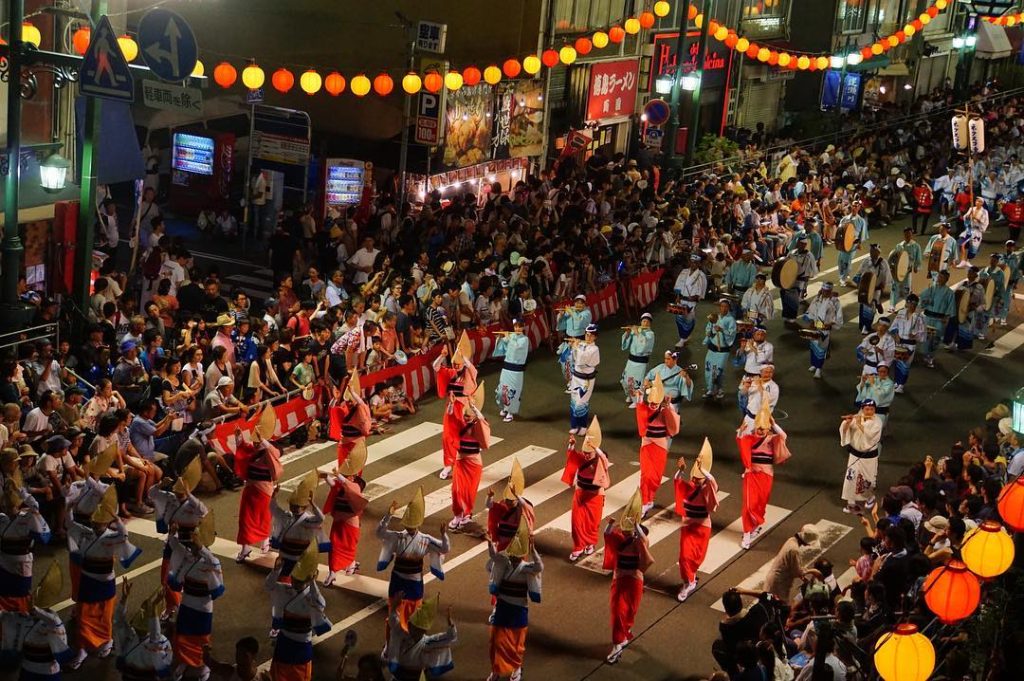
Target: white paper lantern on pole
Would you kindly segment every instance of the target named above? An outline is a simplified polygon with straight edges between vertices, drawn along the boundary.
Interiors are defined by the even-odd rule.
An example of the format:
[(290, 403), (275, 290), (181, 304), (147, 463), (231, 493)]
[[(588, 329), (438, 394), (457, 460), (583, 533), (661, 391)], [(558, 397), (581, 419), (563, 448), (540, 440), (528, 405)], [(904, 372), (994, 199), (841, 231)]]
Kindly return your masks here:
[(952, 127), (952, 140), (954, 149), (959, 150), (966, 150), (968, 146), (968, 120), (966, 116), (960, 115), (956, 115), (951, 119)]
[(979, 154), (985, 152), (985, 131), (983, 118), (972, 118), (969, 123), (969, 140), (972, 153)]

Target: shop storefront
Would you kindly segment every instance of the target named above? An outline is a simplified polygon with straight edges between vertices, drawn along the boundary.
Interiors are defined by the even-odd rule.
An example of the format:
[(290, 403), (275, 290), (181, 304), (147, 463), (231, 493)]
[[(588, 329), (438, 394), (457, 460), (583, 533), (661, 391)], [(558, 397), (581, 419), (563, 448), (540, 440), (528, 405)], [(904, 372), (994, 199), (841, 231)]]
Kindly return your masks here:
[(588, 157), (600, 149), (608, 156), (628, 150), (631, 137), (638, 90), (638, 58), (628, 58), (577, 64), (570, 69), (564, 88), (566, 95), (566, 105), (562, 109), (561, 124), (558, 129), (552, 131), (552, 141), (555, 157), (560, 154), (568, 138), (577, 130), (585, 130), (590, 139), (583, 152), (583, 158)]
[(654, 35), (649, 90), (652, 97), (669, 97), (671, 92), (671, 83), (675, 77), (677, 68), (681, 68), (681, 78), (697, 72), (701, 71), (700, 128), (699, 134), (721, 134), (726, 124), (725, 116), (734, 52), (718, 40), (708, 40), (702, 70), (698, 69), (699, 31), (690, 31), (685, 35), (682, 60), (678, 53), (678, 32), (661, 33)]

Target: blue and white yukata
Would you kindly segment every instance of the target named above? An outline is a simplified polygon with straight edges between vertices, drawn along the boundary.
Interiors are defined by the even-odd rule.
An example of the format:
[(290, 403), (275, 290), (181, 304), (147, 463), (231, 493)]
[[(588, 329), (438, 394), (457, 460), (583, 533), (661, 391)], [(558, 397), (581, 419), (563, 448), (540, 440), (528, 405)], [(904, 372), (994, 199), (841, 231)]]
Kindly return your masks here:
[(870, 399), (876, 402), (876, 414), (881, 421), (884, 428), (888, 420), (891, 406), (895, 397), (895, 383), (891, 377), (882, 379), (877, 375), (870, 375), (864, 374), (857, 385), (857, 394), (855, 402), (856, 409), (860, 410), (864, 401)]
[[(807, 322), (811, 323), (820, 334), (818, 338), (810, 341), (810, 364), (817, 370), (822, 369), (829, 353), (831, 332), (838, 329), (843, 323), (841, 303), (837, 297), (824, 298), (820, 295), (814, 298), (803, 318)], [(818, 328), (819, 321), (824, 327)]]
[(754, 285), (758, 269), (755, 263), (739, 260), (731, 264), (724, 275), (724, 283), (730, 292), (740, 297), (740, 302), (733, 302), (732, 316), (738, 318), (742, 315), (741, 302), (746, 294)]
[(631, 403), (635, 402), (635, 392), (641, 388), (649, 360), (655, 344), (655, 333), (649, 329), (638, 329), (635, 333), (630, 330), (624, 331), (622, 338), (622, 349), (628, 353), (628, 357), (620, 381), (627, 399)]
[(1003, 263), (1008, 271), (1006, 284), (1004, 288), (999, 307), (996, 313), (996, 319), (1001, 322), (1005, 322), (1012, 306), (1013, 294), (1020, 277), (1021, 257), (1019, 252), (1006, 253), (1002, 255)]
[(947, 323), (947, 319), (954, 323), (956, 318), (955, 294), (948, 286), (934, 283), (923, 291), (920, 297), (920, 304), (925, 316), (926, 334), (925, 356), (927, 360), (931, 361), (938, 346), (944, 335)]
[(856, 350), (857, 359), (862, 365), (862, 375), (874, 375), (878, 373), (878, 367), (883, 364), (890, 366), (894, 358), (896, 342), (894, 338), (887, 333), (872, 332), (861, 341)]
[(652, 381), (656, 376), (660, 376), (665, 390), (665, 394), (675, 412), (679, 413), (681, 403), (684, 399), (688, 401), (692, 400), (692, 382), (686, 380), (684, 369), (680, 366), (670, 367), (662, 363), (648, 371), (644, 378), (645, 381)]
[[(924, 344), (927, 339), (926, 326), (924, 314), (918, 311), (911, 313), (904, 309), (898, 312), (894, 319), (889, 331), (895, 341), (897, 351), (891, 366), (893, 380), (897, 386), (905, 386), (908, 380), (911, 367), (919, 344)], [(902, 347), (909, 353), (905, 359), (901, 359), (899, 351)]]
[(704, 345), (708, 348), (705, 360), (705, 386), (708, 394), (722, 392), (723, 376), (736, 335), (736, 323), (732, 316), (727, 314), (719, 317), (717, 323), (708, 321), (705, 330)]
[(838, 250), (838, 270), (840, 281), (845, 283), (849, 278), (853, 256), (858, 250), (859, 244), (868, 242), (869, 237), (868, 222), (863, 216), (850, 214), (845, 216), (840, 220), (839, 227), (842, 228), (847, 224), (851, 222), (854, 226), (856, 235), (853, 250), (849, 251), (845, 251), (840, 248)]
[(675, 320), (680, 340), (684, 341), (688, 339), (695, 327), (695, 312), (697, 303), (705, 297), (707, 288), (707, 278), (703, 271), (698, 269), (685, 269), (678, 275), (673, 289), (679, 298), (678, 304), (685, 309), (685, 313), (681, 315), (675, 315)]
[(984, 333), (990, 321), (995, 315), (1004, 298), (1006, 287), (1006, 279), (1005, 274), (1001, 267), (995, 267), (989, 266), (982, 269), (979, 276), (983, 279), (988, 279), (995, 282), (995, 287), (991, 309), (989, 308), (979, 308), (978, 312), (976, 329), (978, 333)]
[(897, 244), (889, 254), (890, 259), (894, 254), (904, 252), (908, 253), (909, 265), (907, 275), (903, 280), (897, 281), (895, 272), (891, 272), (892, 276), (892, 286), (890, 294), (890, 307), (895, 308), (898, 303), (906, 298), (912, 291), (912, 275), (922, 267), (923, 261), (922, 249), (914, 240), (909, 242), (903, 241)]
[(966, 319), (961, 323), (958, 316), (958, 311), (951, 317), (946, 329), (946, 335), (947, 343), (955, 342), (957, 350), (967, 350), (973, 348), (973, 342), (978, 332), (978, 319), (983, 313), (985, 294), (985, 287), (983, 281), (979, 278), (972, 282), (964, 281), (961, 287), (970, 298)]
[[(942, 254), (937, 272), (938, 271), (948, 271), (951, 264), (955, 260), (957, 252), (957, 240), (949, 234), (944, 237), (940, 234), (932, 235), (925, 247), (923, 257), (930, 257), (936, 244), (941, 242), (943, 244), (942, 249)], [(935, 275), (932, 275), (933, 281)]]
[(884, 292), (892, 286), (892, 275), (889, 263), (880, 255), (876, 261), (869, 258), (862, 263), (855, 278), (855, 282), (859, 283), (862, 277), (869, 272), (873, 273), (875, 278), (874, 295), (866, 304), (859, 304), (859, 327), (862, 332), (870, 332), (873, 325), (876, 312), (876, 306), (880, 304)]
[(529, 350), (529, 339), (525, 334), (515, 332), (501, 336), (497, 339), (493, 355), (497, 357), (504, 357), (502, 368), (496, 392), (496, 401), (499, 407), (503, 412), (514, 415), (519, 413), (524, 382), (524, 372)]
[(571, 356), (572, 366), (569, 386), (570, 396), (570, 431), (579, 434), (583, 434), (589, 425), (589, 403), (595, 387), (597, 368), (600, 363), (600, 352), (597, 344), (584, 341), (574, 345), (571, 349)]
[[(775, 310), (771, 290), (765, 286), (760, 289), (755, 286), (746, 291), (743, 295), (740, 305), (743, 317), (746, 318), (757, 319), (761, 321), (770, 320), (774, 318)], [(806, 288), (806, 281), (804, 285)]]
[[(586, 328), (592, 323), (592, 314), (589, 308), (579, 311), (574, 308), (569, 308), (560, 313), (556, 321), (556, 330), (563, 333), (566, 339), (583, 340)], [(564, 378), (568, 382), (571, 376), (571, 353), (572, 347), (570, 343), (563, 341), (557, 351), (558, 361), (561, 367)]]

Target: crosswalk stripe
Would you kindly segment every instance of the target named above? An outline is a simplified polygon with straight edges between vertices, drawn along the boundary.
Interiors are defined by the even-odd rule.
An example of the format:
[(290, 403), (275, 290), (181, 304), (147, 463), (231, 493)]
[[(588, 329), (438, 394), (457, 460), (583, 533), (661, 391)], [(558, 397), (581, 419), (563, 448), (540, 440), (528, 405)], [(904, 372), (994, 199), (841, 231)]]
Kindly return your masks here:
[[(673, 504), (645, 521), (645, 525), (649, 531), (647, 537), (648, 543), (651, 548), (680, 529), (680, 521)], [(602, 547), (586, 558), (576, 563), (578, 567), (605, 574), (610, 572), (603, 569), (603, 558), (604, 548)], [(719, 502), (729, 497), (730, 493), (719, 490), (717, 498)]]
[(982, 350), (979, 354), (988, 357), (992, 357), (998, 359), (1002, 358), (1024, 345), (1024, 324), (1021, 324), (1008, 331), (995, 340), (993, 347)]
[[(394, 435), (369, 445), (367, 449), (368, 454), (367, 465), (377, 462), (418, 443), (441, 434), (442, 426), (436, 423), (424, 422)], [(298, 484), (308, 473), (308, 470), (302, 474), (291, 478), (281, 483), (281, 488), (286, 491), (293, 491)], [(332, 472), (335, 466), (335, 462), (330, 462), (317, 469), (322, 472)], [(333, 443), (328, 443), (325, 447), (331, 447)], [(284, 464), (292, 463), (290, 459)]]
[[(398, 490), (428, 476), (438, 473), (443, 468), (443, 450), (438, 450), (415, 461), (391, 471), (368, 482), (363, 494), (372, 501)], [(503, 438), (491, 437), (491, 446), (501, 442)]]
[[(482, 492), (508, 477), (514, 459), (518, 458), (521, 465), (525, 468), (549, 456), (556, 451), (552, 449), (530, 445), (510, 455), (488, 465), (483, 468), (477, 492)], [(452, 501), (451, 484), (424, 495), (425, 517), (429, 517), (451, 506)], [(404, 512), (404, 507), (396, 512), (400, 517)]]
[[(804, 567), (808, 566), (845, 537), (853, 528), (823, 519), (814, 524), (819, 534), (819, 540), (816, 545), (805, 548), (801, 555)], [(763, 587), (765, 578), (774, 559), (767, 562), (737, 586), (742, 589), (754, 591), (760, 591)], [(710, 607), (721, 612), (726, 612), (720, 598)]]
[[(155, 569), (159, 569), (162, 563), (162, 558), (157, 560), (147, 563), (137, 568), (131, 570), (118, 577), (118, 583), (121, 577), (132, 580), (139, 576)], [(68, 599), (59, 603), (52, 607), (53, 612), (59, 612), (71, 607), (74, 605), (74, 600)]]
[[(730, 561), (743, 550), (740, 544), (743, 532), (742, 525), (742, 519), (738, 518), (722, 530), (714, 534), (710, 539), (707, 554), (699, 570), (703, 574), (709, 575), (716, 572)], [(762, 537), (789, 515), (792, 511), (768, 504), (765, 515), (765, 528), (762, 533)]]

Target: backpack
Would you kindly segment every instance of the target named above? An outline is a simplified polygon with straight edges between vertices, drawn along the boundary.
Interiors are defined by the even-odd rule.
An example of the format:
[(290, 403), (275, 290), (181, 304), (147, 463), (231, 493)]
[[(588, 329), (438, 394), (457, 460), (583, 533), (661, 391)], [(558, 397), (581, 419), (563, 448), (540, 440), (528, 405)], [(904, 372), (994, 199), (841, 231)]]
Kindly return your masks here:
[(163, 252), (159, 246), (154, 246), (142, 264), (142, 273), (145, 278), (151, 281), (155, 281), (159, 276), (163, 262), (162, 256)]

